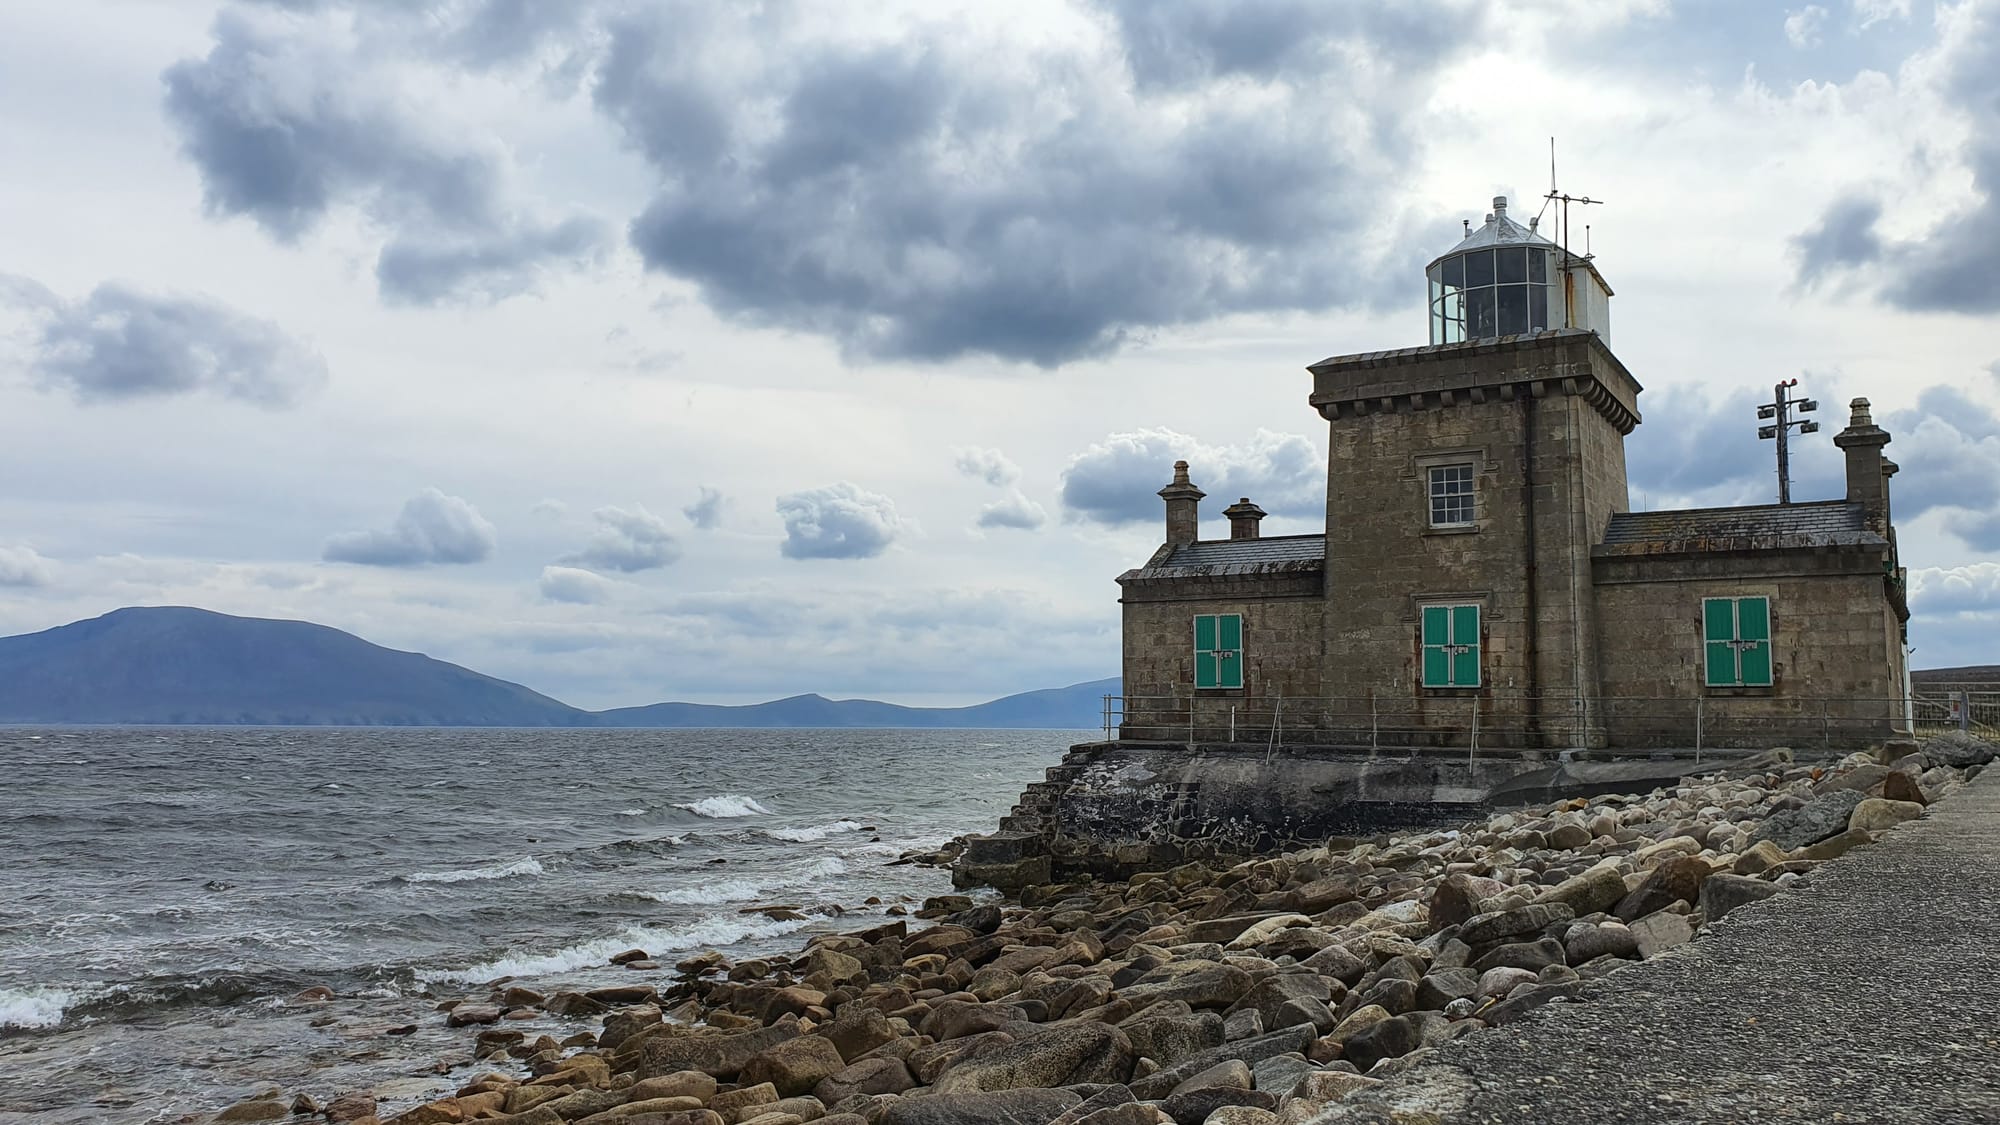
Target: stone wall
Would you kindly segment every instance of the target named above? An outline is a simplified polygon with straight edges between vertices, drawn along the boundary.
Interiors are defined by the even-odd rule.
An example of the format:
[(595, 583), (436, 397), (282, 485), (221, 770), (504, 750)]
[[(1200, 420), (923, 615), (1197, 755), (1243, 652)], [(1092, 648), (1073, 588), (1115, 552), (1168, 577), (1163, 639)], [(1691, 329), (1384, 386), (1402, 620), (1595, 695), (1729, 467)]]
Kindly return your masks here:
[[(1683, 745), (1699, 700), (1706, 744), (1860, 748), (1880, 743), (1902, 719), (1904, 657), (1899, 620), (1885, 586), (1886, 547), (1829, 548), (1602, 557), (1594, 565), (1604, 705), (1614, 745)], [(1707, 688), (1703, 680), (1702, 600), (1721, 596), (1762, 596), (1770, 599), (1774, 682), (1770, 688)]]
[[(1123, 682), (1127, 699), (1122, 737), (1142, 739), (1186, 739), (1191, 717), (1197, 730), (1228, 730), (1231, 708), (1236, 708), (1247, 730), (1252, 713), (1269, 714), (1279, 700), (1309, 701), (1317, 695), (1323, 650), (1320, 631), (1323, 573), (1318, 566), (1295, 566), (1262, 574), (1207, 575), (1130, 581), (1123, 587)], [(1244, 687), (1240, 689), (1194, 691), (1192, 622), (1196, 614), (1241, 614), (1243, 619)]]

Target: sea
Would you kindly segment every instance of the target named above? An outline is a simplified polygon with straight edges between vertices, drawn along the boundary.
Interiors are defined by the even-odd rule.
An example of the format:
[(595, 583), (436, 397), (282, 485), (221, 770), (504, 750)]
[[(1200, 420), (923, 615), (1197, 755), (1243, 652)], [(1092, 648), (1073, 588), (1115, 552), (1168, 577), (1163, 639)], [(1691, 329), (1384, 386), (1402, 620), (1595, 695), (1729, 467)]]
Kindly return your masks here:
[[(194, 1120), (272, 1087), (320, 1100), (372, 1087), (388, 1112), (451, 1091), (473, 1074), (470, 1031), (443, 1029), (439, 1001), (484, 994), (502, 976), (539, 991), (673, 980), (673, 963), (709, 949), (736, 958), (797, 951), (812, 934), (880, 924), (888, 910), (951, 891), (948, 872), (896, 860), (966, 832), (990, 830), (1024, 788), (1089, 731), (592, 730), (148, 727), (0, 729), (0, 1122), (168, 1122)], [(663, 966), (650, 973), (607, 965), (610, 955), (642, 948)], [(564, 1037), (582, 1027), (542, 1017), (514, 1026)], [(336, 999), (316, 1004), (296, 997), (323, 985)]]

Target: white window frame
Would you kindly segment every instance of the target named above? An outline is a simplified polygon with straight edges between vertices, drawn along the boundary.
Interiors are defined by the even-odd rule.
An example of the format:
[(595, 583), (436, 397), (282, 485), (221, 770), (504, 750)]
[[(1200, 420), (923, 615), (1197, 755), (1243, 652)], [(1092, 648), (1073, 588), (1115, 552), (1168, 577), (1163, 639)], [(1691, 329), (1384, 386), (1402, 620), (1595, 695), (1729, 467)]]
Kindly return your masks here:
[[(1427, 523), (1430, 528), (1468, 528), (1477, 526), (1478, 512), (1477, 463), (1471, 460), (1434, 464), (1427, 466), (1424, 474)], [(1455, 502), (1462, 500), (1464, 520), (1440, 520), (1440, 515), (1449, 513)], [(1463, 472), (1463, 480), (1440, 481), (1440, 476), (1448, 473), (1455, 474)], [(1451, 486), (1463, 483), (1462, 489), (1449, 490)], [(1446, 484), (1448, 490), (1440, 491), (1440, 483)]]

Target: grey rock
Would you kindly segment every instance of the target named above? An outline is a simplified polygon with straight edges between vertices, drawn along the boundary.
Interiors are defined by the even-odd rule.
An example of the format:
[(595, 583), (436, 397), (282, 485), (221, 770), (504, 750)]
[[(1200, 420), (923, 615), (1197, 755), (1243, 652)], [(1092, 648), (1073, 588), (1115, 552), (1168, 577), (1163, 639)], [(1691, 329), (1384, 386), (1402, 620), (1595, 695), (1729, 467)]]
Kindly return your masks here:
[(1381, 1060), (1403, 1056), (1423, 1045), (1423, 1023), (1411, 1015), (1399, 1015), (1369, 1026), (1348, 1039), (1344, 1044), (1343, 1057), (1365, 1073)]
[(1315, 1039), (1314, 1028), (1303, 1025), (1271, 1032), (1253, 1039), (1227, 1043), (1189, 1057), (1174, 1066), (1130, 1082), (1134, 1095), (1143, 1099), (1163, 1098), (1185, 1080), (1215, 1064), (1230, 1059), (1239, 1059), (1252, 1065), (1264, 1059), (1283, 1054), (1302, 1053)]
[(1537, 972), (1548, 966), (1566, 964), (1565, 948), (1562, 942), (1552, 938), (1543, 938), (1533, 942), (1511, 943), (1495, 947), (1475, 961), (1471, 969), (1479, 973), (1498, 967), (1509, 966)]
[(1713, 922), (1725, 916), (1736, 907), (1776, 895), (1780, 890), (1775, 884), (1754, 878), (1732, 874), (1714, 874), (1704, 881), (1699, 892), (1699, 906), (1708, 922)]
[(1628, 924), (1642, 958), (1650, 958), (1664, 951), (1685, 943), (1692, 939), (1692, 928), (1686, 916), (1662, 910)]
[(919, 1098), (905, 1098), (894, 1101), (883, 1113), (881, 1125), (1046, 1125), (1066, 1110), (1082, 1102), (1083, 1098), (1074, 1092), (1057, 1089), (1016, 1089), (996, 1092), (966, 1093), (939, 1093)]
[(1768, 839), (1788, 852), (1819, 842), (1845, 830), (1853, 810), (1864, 798), (1864, 794), (1851, 790), (1842, 790), (1816, 797), (1798, 809), (1775, 813), (1764, 820), (1751, 836), (1750, 844)]
[(1417, 1006), (1424, 1009), (1443, 1010), (1452, 1000), (1473, 995), (1477, 990), (1480, 973), (1468, 967), (1434, 969), (1419, 982), (1416, 1000)]
[(1565, 932), (1564, 940), (1567, 964), (1578, 966), (1608, 955), (1621, 958), (1631, 958), (1637, 955), (1636, 940), (1627, 926), (1618, 922), (1576, 923)]
[(1163, 1015), (1119, 1025), (1126, 1033), (1138, 1056), (1151, 1059), (1163, 1068), (1171, 1067), (1199, 1052), (1221, 1046), (1225, 1041), (1225, 1023), (1220, 1015), (1210, 1010), (1186, 1015)]
[(1570, 906), (1560, 903), (1537, 903), (1506, 910), (1483, 913), (1468, 920), (1460, 929), (1458, 938), (1475, 949), (1514, 938), (1538, 933), (1547, 926), (1573, 920), (1576, 914)]
[(1279, 1106), (1279, 1096), (1267, 1092), (1226, 1087), (1210, 1087), (1171, 1096), (1162, 1101), (1160, 1107), (1179, 1125), (1202, 1125), (1219, 1109), (1226, 1106), (1243, 1106), (1274, 1112)]
[(1130, 1078), (1136, 1056), (1129, 1038), (1117, 1027), (1088, 1021), (1076, 1021), (1039, 1032), (950, 1067), (931, 1085), (938, 1094), (1004, 1090), (1028, 1087), (1048, 1088), (1084, 1082), (1121, 1083)]

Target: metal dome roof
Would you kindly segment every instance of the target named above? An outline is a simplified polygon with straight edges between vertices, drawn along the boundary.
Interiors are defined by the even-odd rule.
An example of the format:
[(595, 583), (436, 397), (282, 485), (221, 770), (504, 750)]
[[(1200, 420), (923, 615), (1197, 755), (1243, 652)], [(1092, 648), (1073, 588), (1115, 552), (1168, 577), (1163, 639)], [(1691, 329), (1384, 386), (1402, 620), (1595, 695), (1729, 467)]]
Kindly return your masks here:
[(1485, 224), (1467, 235), (1460, 243), (1429, 263), (1433, 266), (1447, 258), (1473, 250), (1506, 245), (1536, 245), (1554, 248), (1555, 244), (1532, 229), (1514, 222), (1507, 214), (1507, 197), (1500, 196), (1493, 198), (1493, 212), (1487, 216)]

